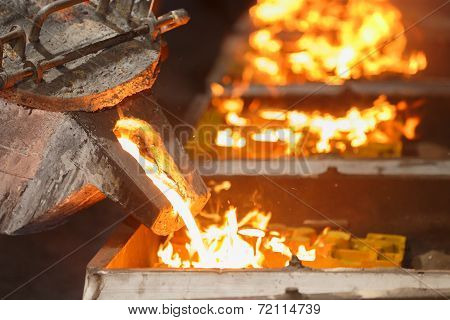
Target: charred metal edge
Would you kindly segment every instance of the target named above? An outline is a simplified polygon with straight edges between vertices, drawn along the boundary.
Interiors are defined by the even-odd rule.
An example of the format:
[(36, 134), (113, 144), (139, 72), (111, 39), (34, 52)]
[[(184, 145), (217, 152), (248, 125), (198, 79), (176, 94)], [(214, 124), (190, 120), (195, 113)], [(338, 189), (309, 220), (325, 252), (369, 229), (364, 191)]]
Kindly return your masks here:
[[(241, 97), (257, 97), (263, 95), (270, 95), (274, 97), (278, 97), (310, 95), (330, 97), (338, 96), (343, 94), (366, 95), (370, 96), (387, 95), (393, 97), (411, 98), (434, 97), (450, 97), (450, 78), (444, 78), (442, 79), (428, 79), (416, 80), (404, 79), (382, 80), (350, 80), (341, 85), (330, 85), (318, 82), (308, 82), (301, 84), (292, 84), (281, 86), (268, 86), (253, 84), (249, 85), (242, 93)], [(233, 96), (234, 87), (228, 85), (224, 85), (224, 94), (218, 97), (228, 98)]]
[(319, 159), (311, 158), (285, 159), (259, 160), (246, 159), (240, 160), (221, 160), (207, 162), (197, 163), (197, 167), (201, 175), (206, 176), (213, 176), (217, 175), (230, 176), (255, 176), (259, 175), (276, 176), (291, 176), (318, 177), (331, 171), (335, 171), (340, 174), (348, 176), (385, 176), (426, 177), (450, 179), (450, 160), (430, 160), (418, 158), (386, 159), (340, 159), (331, 157), (327, 158), (325, 156)]

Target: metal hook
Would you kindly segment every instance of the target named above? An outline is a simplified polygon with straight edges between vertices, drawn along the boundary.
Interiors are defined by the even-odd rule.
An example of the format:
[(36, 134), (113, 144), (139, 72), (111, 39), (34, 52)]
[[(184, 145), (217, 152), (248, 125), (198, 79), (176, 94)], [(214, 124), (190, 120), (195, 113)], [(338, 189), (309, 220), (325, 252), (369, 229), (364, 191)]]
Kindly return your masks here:
[(33, 19), (33, 25), (29, 37), (30, 42), (33, 43), (39, 42), (40, 38), (40, 32), (44, 23), (48, 16), (55, 12), (65, 9), (84, 2), (88, 2), (90, 0), (60, 0), (49, 4), (40, 9)]

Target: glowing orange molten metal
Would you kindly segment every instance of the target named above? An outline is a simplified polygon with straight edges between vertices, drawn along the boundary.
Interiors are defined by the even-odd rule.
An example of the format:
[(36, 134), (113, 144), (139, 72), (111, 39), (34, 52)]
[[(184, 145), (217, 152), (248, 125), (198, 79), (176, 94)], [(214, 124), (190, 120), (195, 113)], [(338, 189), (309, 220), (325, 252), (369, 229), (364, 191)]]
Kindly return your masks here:
[[(381, 96), (373, 102), (373, 107), (363, 109), (353, 106), (349, 108), (343, 116), (335, 116), (331, 114), (317, 111), (307, 112), (293, 110), (289, 111), (278, 108), (259, 107), (251, 111), (242, 111), (242, 107), (238, 108), (242, 112), (235, 115), (237, 108), (227, 109), (231, 105), (236, 105), (240, 99), (215, 99), (213, 103), (218, 110), (224, 114), (225, 121), (229, 127), (218, 131), (216, 137), (215, 144), (221, 147), (242, 148), (246, 146), (248, 141), (275, 143), (282, 143), (285, 147), (285, 155), (292, 155), (296, 148), (303, 143), (303, 139), (308, 132), (310, 141), (314, 141), (312, 153), (329, 153), (335, 151), (342, 153), (351, 148), (356, 148), (373, 143), (383, 144), (394, 143), (400, 137), (393, 133), (404, 134), (407, 139), (414, 139), (416, 126), (421, 122), (419, 118), (407, 118), (404, 124), (397, 117), (397, 111), (404, 107), (405, 102), (401, 102), (396, 105), (389, 102), (385, 96)], [(244, 135), (246, 127), (253, 129), (252, 134)]]
[(427, 67), (426, 55), (421, 51), (406, 54), (407, 39), (404, 34), (404, 28), (400, 11), (386, 0), (259, 0), (250, 10), (250, 18), (256, 30), (249, 37), (250, 49), (247, 54), (244, 74), (252, 74), (254, 81), (267, 84), (284, 84), (292, 82), (296, 76), (303, 80), (339, 83), (346, 79), (354, 79), (379, 75), (383, 73), (395, 73), (407, 75), (413, 75)]
[(284, 239), (271, 236), (267, 243), (262, 244), (262, 238), (266, 235), (264, 231), (268, 224), (271, 215), (256, 211), (251, 212), (238, 222), (235, 208), (230, 208), (225, 215), (225, 221), (222, 226), (211, 225), (205, 230), (200, 230), (190, 210), (189, 201), (184, 199), (177, 189), (177, 185), (164, 171), (154, 159), (140, 149), (152, 149), (152, 145), (139, 146), (136, 142), (136, 137), (131, 136), (130, 132), (140, 130), (139, 142), (146, 141), (150, 143), (155, 140), (146, 136), (151, 135), (151, 128), (149, 124), (142, 120), (130, 118), (121, 118), (116, 124), (114, 131), (123, 149), (136, 159), (148, 177), (172, 205), (174, 210), (184, 221), (190, 241), (184, 244), (189, 256), (183, 258), (175, 251), (170, 241), (160, 247), (158, 256), (163, 264), (172, 267), (226, 268), (262, 267), (264, 257), (260, 250), (263, 244), (265, 249), (284, 254), (291, 251), (283, 244)]
[[(209, 268), (261, 268), (265, 266), (264, 262), (267, 251), (278, 252), (282, 254), (292, 256), (289, 249), (284, 243), (285, 239), (269, 235), (265, 231), (269, 222), (271, 215), (257, 210), (251, 211), (238, 222), (237, 217), (236, 208), (231, 207), (225, 214), (222, 225), (214, 224), (210, 224), (201, 231), (201, 236), (207, 252), (208, 260), (203, 260), (196, 252), (189, 243), (184, 243), (185, 249), (183, 258), (179, 252), (174, 252), (174, 245), (170, 238), (165, 243), (161, 245), (158, 254), (161, 264), (175, 268), (186, 267)], [(191, 238), (190, 231), (187, 231), (188, 238)], [(290, 259), (286, 258), (286, 265)]]
[[(199, 227), (190, 210), (190, 203), (182, 194), (177, 183), (165, 171), (163, 165), (168, 159), (161, 160), (161, 155), (156, 153), (158, 138), (150, 125), (142, 120), (130, 118), (122, 118), (116, 124), (114, 132), (123, 149), (136, 159), (148, 177), (172, 205), (173, 209), (184, 221), (186, 228), (169, 237), (159, 248), (157, 254), (160, 266), (180, 268), (279, 268), (287, 266), (295, 254), (305, 265), (315, 268), (329, 268), (342, 266), (353, 267), (390, 267), (399, 265), (402, 260), (406, 240), (401, 236), (369, 234), (366, 240), (351, 239), (351, 235), (345, 232), (326, 229), (318, 236), (313, 228), (305, 227), (291, 228), (270, 226), (271, 213), (266, 213), (256, 209), (246, 214), (242, 219), (238, 220), (236, 208), (230, 207), (225, 214), (221, 224), (209, 223), (204, 227)], [(219, 184), (217, 192), (230, 189), (230, 182)], [(218, 222), (221, 218), (216, 215), (203, 213), (203, 218), (214, 218)], [(372, 252), (372, 247), (384, 253), (382, 257), (387, 259), (381, 261), (377, 252)], [(394, 252), (392, 244), (396, 244)]]

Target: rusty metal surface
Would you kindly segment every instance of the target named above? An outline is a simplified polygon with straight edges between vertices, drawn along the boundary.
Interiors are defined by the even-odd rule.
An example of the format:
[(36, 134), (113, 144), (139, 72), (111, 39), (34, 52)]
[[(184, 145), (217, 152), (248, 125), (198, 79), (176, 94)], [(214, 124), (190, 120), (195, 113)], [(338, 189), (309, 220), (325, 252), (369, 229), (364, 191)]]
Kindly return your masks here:
[[(44, 74), (32, 74), (35, 78), (43, 76), (43, 82), (38, 85), (31, 79), (25, 81), (13, 88), (0, 91), (0, 96), (23, 105), (53, 111), (73, 111), (77, 110), (94, 111), (115, 105), (126, 97), (151, 87), (158, 73), (160, 57), (160, 41), (151, 41), (150, 35), (134, 37), (134, 39), (99, 52), (89, 54), (74, 61), (67, 62), (64, 66), (49, 70)], [(7, 52), (3, 68), (9, 72), (19, 72), (20, 76), (30, 76), (30, 65), (36, 66), (38, 62), (51, 59), (80, 49), (91, 43), (105, 40), (133, 29), (133, 27), (113, 14), (103, 17), (96, 14), (94, 4), (89, 2), (76, 5), (48, 16), (43, 25), (39, 42), (27, 45), (26, 54), (30, 63), (22, 65), (12, 51)], [(20, 0), (13, 4), (7, 0), (1, 0), (0, 11), (5, 13), (2, 17), (2, 34), (13, 25), (19, 25), (28, 33), (32, 27), (32, 17), (49, 1), (36, 1)]]
[[(66, 64), (104, 50), (133, 40), (138, 37), (145, 37), (150, 34), (150, 41), (157, 41), (159, 36), (164, 33), (185, 24), (189, 21), (189, 16), (185, 10), (179, 9), (168, 13), (157, 18), (152, 15), (149, 18), (143, 19), (141, 25), (119, 34), (99, 41), (95, 41), (75, 49), (38, 62), (28, 61), (25, 51), (26, 35), (23, 29), (19, 26), (13, 26), (10, 32), (0, 38), (0, 46), (3, 42), (11, 43), (12, 47), (19, 55), (23, 63), (23, 70), (13, 72), (3, 71), (0, 75), (0, 90), (8, 89), (28, 79), (33, 79), (37, 86), (42, 83), (45, 73), (54, 68), (59, 68)], [(33, 20), (29, 38), (31, 42), (35, 45), (40, 43), (40, 35), (41, 29), (46, 18), (52, 13), (65, 9), (70, 8), (74, 5), (84, 2), (83, 0), (61, 0), (43, 7), (35, 16)]]
[[(269, 87), (262, 85), (251, 84), (242, 90), (242, 97), (252, 97), (271, 94), (278, 97), (305, 95), (318, 95), (331, 98), (344, 94), (365, 95), (374, 96), (382, 94), (388, 95), (392, 97), (407, 97), (412, 98), (435, 97), (450, 97), (450, 79), (446, 78), (436, 79), (431, 78), (418, 80), (402, 79), (376, 80), (369, 81), (363, 80), (350, 80), (341, 85), (332, 85), (315, 82), (300, 84), (291, 84), (280, 86)], [(236, 90), (233, 86), (225, 85), (222, 97), (231, 97)]]
[(48, 16), (53, 13), (69, 8), (75, 5), (80, 4), (84, 2), (89, 2), (85, 0), (57, 0), (41, 8), (36, 14), (33, 19), (32, 26), (29, 37), (30, 42), (36, 43), (40, 41), (40, 33), (43, 25)]
[(439, 179), (450, 179), (450, 160), (446, 159), (429, 159), (413, 158), (391, 159), (349, 159), (323, 156), (319, 158), (315, 158), (260, 160), (247, 159), (239, 160), (223, 160), (198, 162), (198, 169), (202, 176), (214, 176), (218, 175), (229, 176), (256, 176), (260, 175), (279, 176), (291, 176), (318, 177), (327, 173), (327, 172), (334, 171), (345, 176), (390, 176), (421, 177), (431, 177)]
[[(58, 113), (28, 109), (3, 100), (0, 101), (0, 118), (3, 124), (0, 128), (1, 145), (0, 150), (0, 175), (2, 182), (0, 186), (0, 233), (15, 234), (39, 231), (59, 224), (71, 214), (106, 197), (120, 204), (124, 210), (124, 214), (131, 213), (143, 223), (152, 228), (156, 233), (165, 234), (182, 227), (183, 223), (179, 217), (173, 213), (170, 203), (166, 199), (144, 174), (135, 160), (121, 148), (112, 130), (119, 117), (119, 111), (126, 116), (136, 117), (146, 121), (162, 133), (169, 150), (177, 163), (185, 158), (185, 154), (170, 132), (170, 127), (160, 108), (148, 95), (142, 96), (133, 96), (120, 103), (117, 108), (97, 113), (76, 112), (72, 113)], [(198, 212), (205, 205), (209, 195), (206, 187), (195, 169), (188, 167), (180, 167), (194, 194), (193, 210)]]

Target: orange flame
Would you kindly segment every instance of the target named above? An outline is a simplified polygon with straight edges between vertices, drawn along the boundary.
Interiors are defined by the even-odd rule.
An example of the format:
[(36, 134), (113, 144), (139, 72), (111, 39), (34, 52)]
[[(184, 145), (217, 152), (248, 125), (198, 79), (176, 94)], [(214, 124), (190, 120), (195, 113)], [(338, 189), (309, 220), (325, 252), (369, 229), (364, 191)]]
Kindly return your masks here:
[[(335, 268), (342, 267), (361, 268), (398, 267), (403, 260), (406, 238), (398, 235), (376, 234), (370, 233), (364, 238), (356, 238), (347, 232), (326, 228), (318, 235), (314, 229), (309, 227), (287, 227), (283, 225), (269, 225), (271, 215), (258, 210), (254, 210), (248, 213), (238, 222), (236, 208), (231, 207), (225, 214), (222, 224), (210, 223), (201, 228), (202, 238), (208, 254), (212, 259), (208, 261), (202, 260), (191, 248), (189, 241), (189, 230), (186, 231), (188, 237), (184, 237), (179, 231), (161, 244), (158, 253), (159, 261), (158, 265), (173, 268), (282, 268), (287, 266), (295, 255), (304, 266), (315, 268)], [(208, 214), (201, 215), (210, 218)]]
[[(172, 205), (173, 209), (184, 221), (190, 242), (185, 244), (185, 248), (189, 253), (189, 257), (185, 258), (176, 251), (170, 240), (161, 246), (157, 254), (162, 263), (171, 267), (226, 268), (243, 268), (247, 267), (260, 268), (264, 259), (260, 249), (271, 215), (256, 210), (249, 213), (238, 222), (236, 208), (231, 208), (226, 212), (224, 222), (221, 226), (213, 224), (209, 225), (205, 230), (200, 230), (190, 210), (190, 203), (178, 192), (176, 184), (150, 156), (142, 153), (132, 134), (132, 129), (140, 129), (141, 134), (149, 134), (149, 124), (139, 119), (123, 118), (117, 121), (114, 131), (122, 148), (138, 161), (140, 166), (144, 169), (147, 176)], [(283, 245), (284, 240), (273, 237), (265, 246), (283, 254), (289, 253)], [(255, 239), (255, 244), (244, 239)], [(147, 141), (152, 141), (152, 139), (139, 139)], [(147, 145), (143, 148), (151, 148), (152, 146)]]
[[(173, 268), (184, 268), (188, 267), (207, 268), (262, 268), (264, 257), (261, 250), (262, 240), (266, 236), (265, 230), (270, 219), (270, 215), (256, 210), (249, 213), (242, 219), (238, 222), (236, 208), (231, 207), (225, 214), (222, 225), (211, 224), (201, 231), (201, 237), (206, 249), (208, 261), (196, 254), (196, 250), (189, 251), (189, 256), (182, 260), (179, 254), (173, 251), (173, 246), (170, 237), (165, 243), (161, 245), (158, 252), (158, 256), (163, 264)], [(186, 230), (188, 237), (191, 238), (190, 230)]]
[[(140, 166), (144, 169), (147, 176), (172, 205), (174, 210), (183, 220), (186, 226), (190, 231), (193, 247), (202, 259), (208, 260), (208, 256), (201, 238), (200, 232), (193, 216), (190, 210), (190, 206), (189, 201), (184, 199), (177, 190), (177, 185), (154, 161), (147, 156), (141, 153), (138, 145), (133, 141), (133, 137), (129, 135), (127, 129), (149, 126), (149, 124), (139, 119), (127, 118), (123, 118), (117, 121), (115, 128), (115, 133), (119, 142), (124, 150), (129, 153), (132, 157), (136, 159)], [(148, 148), (153, 146), (144, 146)]]
[[(238, 221), (236, 208), (232, 207), (225, 213), (222, 225), (210, 224), (204, 228), (199, 227), (190, 210), (189, 200), (183, 198), (177, 188), (177, 184), (165, 173), (164, 168), (159, 167), (160, 163), (145, 152), (140, 152), (154, 147), (155, 139), (151, 139), (151, 126), (143, 120), (129, 118), (121, 118), (116, 124), (114, 132), (123, 149), (136, 159), (140, 166), (144, 169), (147, 176), (172, 205), (173, 209), (184, 221), (188, 238), (180, 244), (173, 235), (169, 236), (166, 242), (160, 245), (157, 255), (160, 264), (174, 268), (272, 268), (286, 267), (294, 254), (302, 261), (313, 264), (307, 266), (316, 267), (334, 267), (347, 263), (345, 259), (360, 259), (352, 262), (351, 266), (369, 267), (398, 265), (403, 258), (405, 239), (399, 236), (372, 234), (370, 240), (374, 246), (379, 245), (388, 248), (393, 248), (392, 242), (398, 243), (399, 252), (385, 253), (390, 254), (394, 264), (390, 262), (377, 261), (377, 255), (371, 252), (364, 251), (365, 242), (356, 241), (353, 250), (335, 250), (333, 254), (331, 249), (347, 248), (351, 237), (348, 233), (326, 229), (317, 237), (313, 229), (305, 227), (296, 229), (288, 228), (278, 231), (268, 225), (272, 214), (256, 210), (251, 211)], [(133, 128), (143, 136), (133, 137)], [(319, 253), (320, 260), (316, 265), (316, 249)], [(342, 257), (342, 262), (332, 255)], [(139, 140), (139, 145), (133, 141)]]
[(249, 37), (250, 49), (247, 54), (244, 74), (254, 74), (253, 81), (268, 84), (286, 84), (298, 75), (305, 80), (338, 83), (346, 79), (354, 79), (379, 75), (383, 73), (395, 73), (407, 75), (413, 75), (427, 67), (426, 55), (421, 51), (405, 54), (407, 42), (404, 34), (405, 29), (401, 21), (402, 16), (399, 10), (387, 0), (259, 0), (249, 11), (251, 20), (256, 29)]
[(240, 133), (229, 128), (226, 129), (218, 131), (215, 142), (217, 146), (226, 147), (243, 148), (246, 144), (246, 139), (241, 136)]
[[(300, 144), (304, 136), (305, 130), (312, 134), (315, 139), (314, 153), (327, 153), (337, 150), (342, 153), (348, 148), (356, 148), (366, 145), (371, 142), (385, 144), (394, 141), (398, 136), (389, 136), (389, 130), (384, 131), (383, 125), (387, 123), (395, 124), (407, 139), (413, 139), (416, 125), (420, 122), (420, 118), (406, 119), (404, 126), (397, 118), (397, 111), (405, 107), (405, 102), (401, 101), (396, 105), (390, 103), (385, 96), (381, 96), (373, 102), (373, 107), (362, 109), (353, 106), (342, 117), (316, 111), (310, 113), (299, 111), (288, 111), (276, 108), (261, 108), (254, 112), (243, 112), (235, 117), (238, 117), (231, 122), (230, 114), (234, 115), (234, 111), (225, 114), (225, 121), (230, 127), (218, 131), (216, 138), (216, 145), (223, 147), (242, 148), (246, 146), (248, 138), (256, 142), (284, 142), (287, 156), (295, 151), (296, 146)], [(228, 99), (216, 99), (215, 106), (220, 110), (227, 110), (220, 105), (227, 104)], [(244, 131), (232, 127), (247, 127), (254, 129), (247, 137)], [(265, 119), (273, 125), (266, 128), (264, 124)]]

